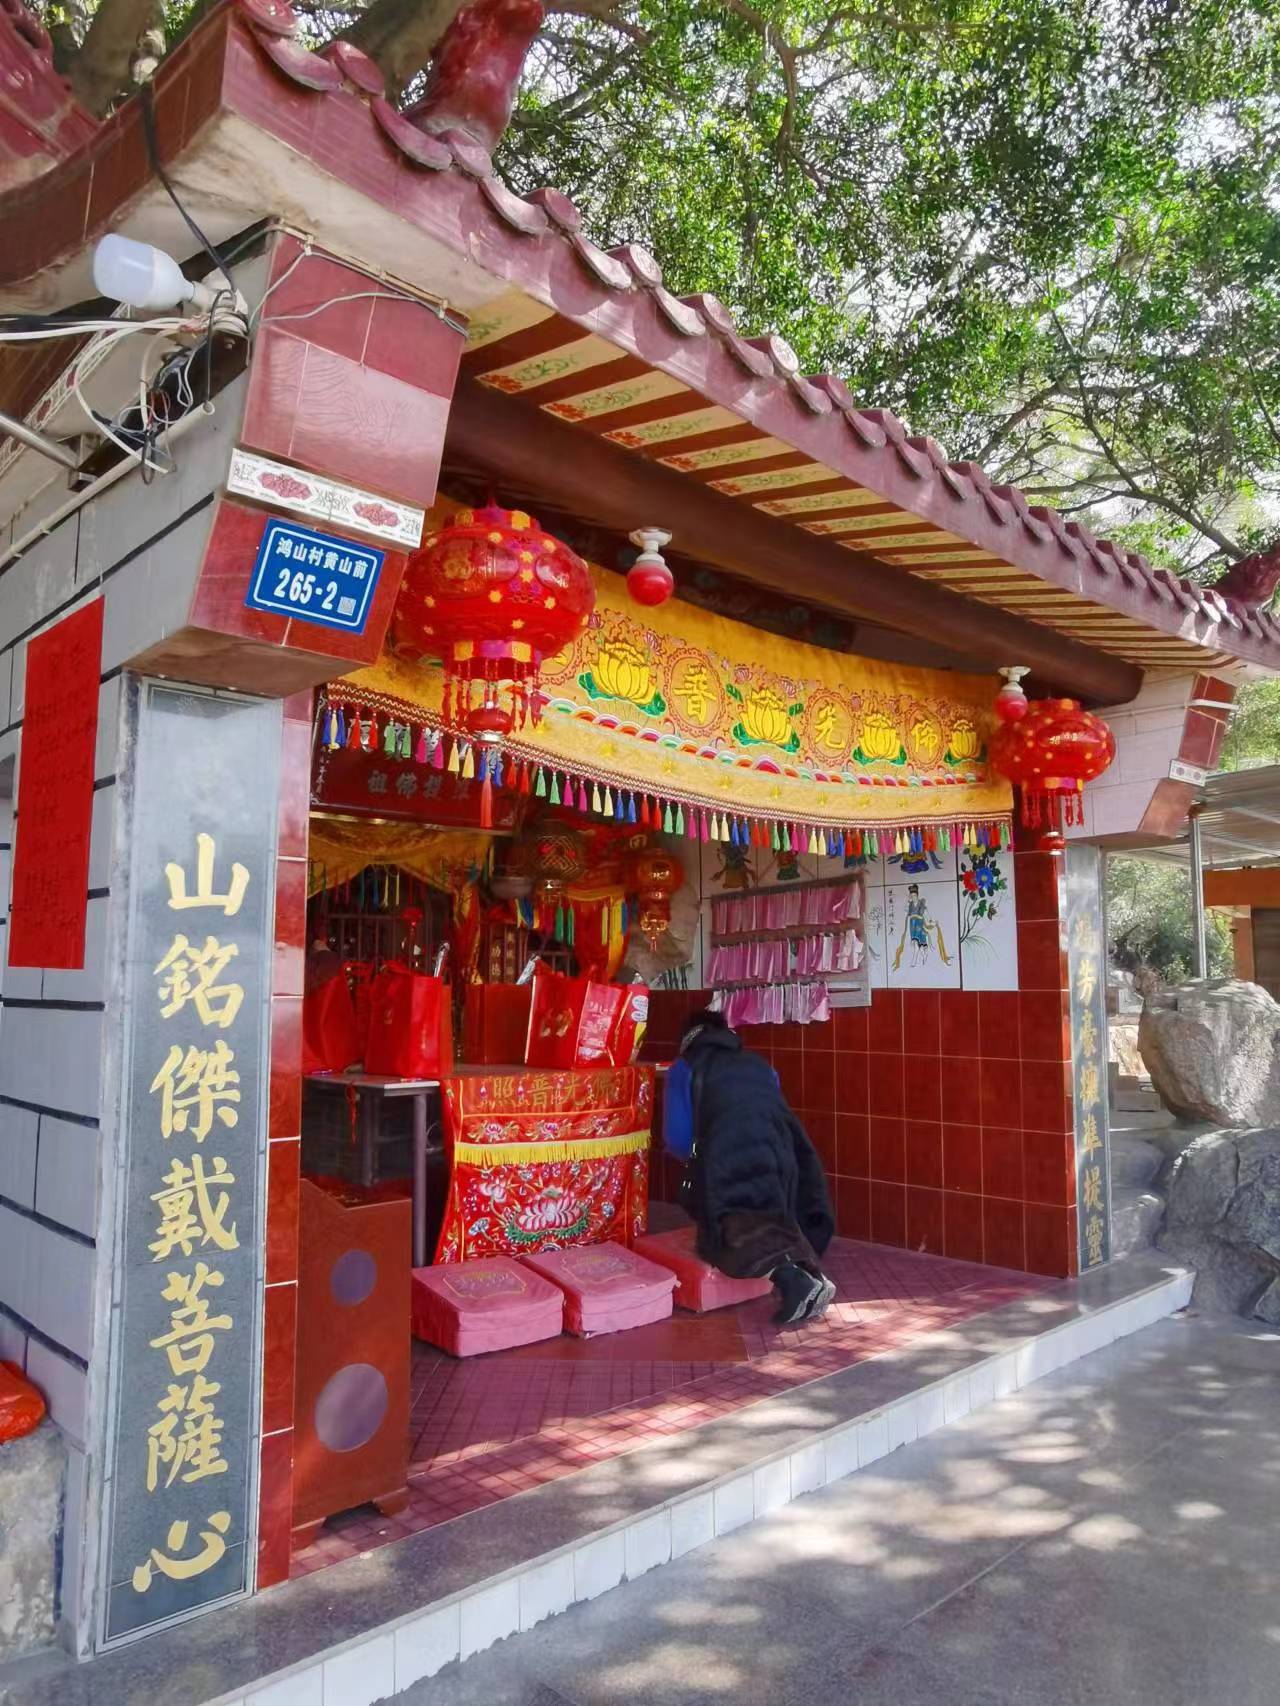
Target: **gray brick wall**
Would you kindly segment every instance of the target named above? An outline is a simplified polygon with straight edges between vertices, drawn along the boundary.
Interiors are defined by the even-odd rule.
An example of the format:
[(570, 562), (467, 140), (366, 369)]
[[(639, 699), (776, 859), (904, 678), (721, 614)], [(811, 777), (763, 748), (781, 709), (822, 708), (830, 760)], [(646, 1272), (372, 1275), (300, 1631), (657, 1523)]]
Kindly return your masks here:
[[(113, 1175), (103, 1145), (112, 1141), (113, 952), (122, 884), (117, 870), (118, 772), (123, 669), (130, 658), (183, 624), (242, 409), (243, 380), (218, 399), (217, 414), (175, 445), (176, 472), (147, 486), (131, 473), (0, 572), (0, 945), (0, 1272), (0, 1357), (19, 1363), (43, 1392), (69, 1448), (62, 1611), (65, 1624), (76, 1625), (81, 1581), (80, 1535), (92, 1481), (91, 1393), (104, 1391), (109, 1276), (99, 1268), (100, 1250), (109, 1247), (110, 1207), (102, 1183)], [(19, 758), (27, 642), (41, 629), (95, 596), (106, 601), (83, 969), (73, 971), (9, 967), (6, 939), (15, 807), (21, 813)], [(27, 532), (67, 498), (59, 480), (12, 518), (0, 521), (0, 550)]]

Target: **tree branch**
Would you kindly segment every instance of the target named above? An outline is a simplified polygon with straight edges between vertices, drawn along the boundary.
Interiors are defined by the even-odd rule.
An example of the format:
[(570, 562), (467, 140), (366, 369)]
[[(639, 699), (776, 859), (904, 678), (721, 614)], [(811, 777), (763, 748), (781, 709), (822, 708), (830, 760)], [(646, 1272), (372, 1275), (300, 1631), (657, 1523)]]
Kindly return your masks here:
[(103, 0), (90, 23), (82, 46), (69, 64), (68, 75), (74, 92), (80, 103), (97, 117), (103, 117), (132, 82), (131, 72), (145, 37), (162, 26), (163, 14), (158, 0)]
[(369, 8), (355, 16), (342, 32), (342, 36), (366, 52), (378, 65), (393, 92), (398, 93), (429, 63), (435, 49), (464, 4), (464, 0), (373, 0)]
[(622, 15), (620, 8), (621, 0), (549, 0), (544, 9), (547, 15), (559, 15), (576, 17), (594, 21), (623, 34), (639, 45), (647, 45), (651, 39), (648, 31)]

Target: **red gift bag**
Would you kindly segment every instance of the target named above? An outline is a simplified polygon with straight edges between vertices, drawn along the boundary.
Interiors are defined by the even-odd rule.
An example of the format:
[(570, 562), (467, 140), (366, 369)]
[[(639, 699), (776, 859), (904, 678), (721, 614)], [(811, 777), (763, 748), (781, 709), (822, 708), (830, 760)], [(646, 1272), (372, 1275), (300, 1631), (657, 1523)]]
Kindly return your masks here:
[(526, 1049), (526, 1065), (542, 1069), (566, 1069), (578, 1066), (604, 1066), (612, 1064), (611, 1039), (625, 990), (580, 977), (570, 978), (554, 972), (535, 976)]
[(360, 1060), (362, 1053), (354, 1006), (346, 976), (340, 972), (305, 993), (303, 1010), (303, 1073), (326, 1072), (342, 1072)]
[(471, 1063), (511, 1065), (524, 1062), (533, 990), (532, 983), (522, 984), (469, 984), (466, 989), (464, 1015), (465, 1059)]
[(369, 991), (369, 1021), (364, 1058), (364, 1070), (371, 1075), (403, 1078), (440, 1079), (453, 1069), (450, 989), (442, 979), (417, 974), (398, 964), (388, 964), (376, 976)]
[(632, 1065), (639, 1054), (647, 1024), (650, 996), (649, 987), (639, 984), (626, 986), (621, 991), (622, 997), (609, 1042), (610, 1063), (616, 1067), (623, 1067)]

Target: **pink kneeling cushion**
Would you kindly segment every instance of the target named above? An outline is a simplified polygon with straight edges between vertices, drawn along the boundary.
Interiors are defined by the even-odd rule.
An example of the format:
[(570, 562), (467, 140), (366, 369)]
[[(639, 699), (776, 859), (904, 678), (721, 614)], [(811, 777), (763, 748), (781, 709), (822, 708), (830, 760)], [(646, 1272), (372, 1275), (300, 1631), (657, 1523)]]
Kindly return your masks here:
[(670, 1269), (647, 1260), (617, 1242), (591, 1246), (575, 1246), (521, 1257), (523, 1263), (562, 1289), (565, 1301), (565, 1329), (579, 1337), (624, 1330), (668, 1318), (672, 1312), (672, 1293), (677, 1282)]
[(675, 1301), (680, 1307), (700, 1313), (750, 1301), (768, 1294), (771, 1290), (770, 1279), (736, 1280), (726, 1276), (700, 1258), (695, 1248), (696, 1228), (691, 1225), (673, 1231), (643, 1236), (635, 1240), (634, 1249), (650, 1261), (668, 1268), (677, 1278)]
[(512, 1258), (494, 1257), (415, 1269), (412, 1278), (412, 1330), (415, 1336), (459, 1357), (516, 1347), (558, 1336), (562, 1331), (564, 1300), (560, 1289)]

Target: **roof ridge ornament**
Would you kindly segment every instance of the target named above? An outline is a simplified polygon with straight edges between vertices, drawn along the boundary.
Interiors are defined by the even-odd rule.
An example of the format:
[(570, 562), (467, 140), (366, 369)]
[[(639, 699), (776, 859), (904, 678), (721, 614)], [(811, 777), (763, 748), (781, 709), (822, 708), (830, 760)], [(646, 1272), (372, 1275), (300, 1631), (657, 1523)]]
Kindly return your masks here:
[[(404, 114), (411, 123), (429, 134), (457, 133), (474, 146), (492, 155), (509, 124), (525, 60), (544, 18), (541, 0), (473, 0), (462, 7), (434, 50), (424, 95)], [(457, 156), (458, 143), (450, 142)], [(489, 175), (476, 171), (477, 178)]]

